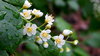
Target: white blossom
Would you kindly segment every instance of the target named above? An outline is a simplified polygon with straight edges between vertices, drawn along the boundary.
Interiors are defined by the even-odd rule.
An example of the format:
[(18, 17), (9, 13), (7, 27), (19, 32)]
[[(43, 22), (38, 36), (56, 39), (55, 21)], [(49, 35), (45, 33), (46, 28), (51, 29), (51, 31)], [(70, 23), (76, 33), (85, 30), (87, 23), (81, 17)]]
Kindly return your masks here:
[(27, 19), (31, 19), (32, 16), (31, 13), (32, 10), (30, 10), (24, 9), (23, 12), (20, 13), (23, 17)]
[(32, 6), (30, 2), (27, 0), (26, 0), (23, 6), (23, 8), (27, 9), (28, 8)]
[(33, 8), (32, 14), (36, 16), (37, 17), (42, 17), (43, 15), (43, 14), (40, 10), (34, 9)]
[(23, 34), (24, 35), (28, 34), (26, 35), (31, 36), (36, 34), (36, 30), (37, 28), (36, 24), (32, 24), (32, 25), (29, 23), (27, 23), (25, 27), (24, 25)]
[(54, 36), (55, 44), (55, 46), (56, 44), (58, 48), (62, 48), (62, 47), (65, 43), (64, 37), (61, 33), (59, 36)]
[(51, 15), (46, 14), (45, 18), (45, 22), (51, 24), (55, 21), (54, 20), (53, 18), (55, 18)]
[(43, 30), (40, 34), (40, 38), (41, 37), (44, 42), (45, 40), (45, 42), (51, 38), (51, 35), (49, 33), (52, 31), (48, 29), (47, 30)]

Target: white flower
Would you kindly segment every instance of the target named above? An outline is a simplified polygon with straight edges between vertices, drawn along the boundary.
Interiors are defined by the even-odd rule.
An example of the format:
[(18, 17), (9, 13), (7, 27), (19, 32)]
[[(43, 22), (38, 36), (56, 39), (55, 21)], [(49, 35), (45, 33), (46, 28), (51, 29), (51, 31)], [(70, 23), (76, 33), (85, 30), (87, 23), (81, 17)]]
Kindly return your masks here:
[(65, 50), (63, 48), (60, 48), (60, 53), (61, 53)]
[(32, 14), (36, 16), (36, 17), (40, 17), (44, 15), (43, 14), (40, 10), (34, 9), (33, 8)]
[(44, 42), (43, 46), (45, 47), (43, 48), (48, 48), (48, 43), (46, 42)]
[(77, 45), (79, 41), (78, 40), (74, 40), (73, 44), (76, 45)]
[(65, 29), (62, 34), (65, 36), (67, 36), (73, 33), (71, 30)]
[(39, 36), (35, 36), (37, 37), (35, 38), (37, 43), (40, 44), (44, 43), (43, 42), (42, 40)]
[(29, 23), (27, 23), (23, 30), (23, 35), (27, 35), (26, 34), (29, 36), (35, 35), (36, 34), (36, 30), (37, 28), (36, 24), (32, 24), (32, 25)]
[(50, 15), (46, 14), (45, 18), (45, 22), (48, 23), (52, 24), (54, 21), (53, 17), (54, 18), (52, 15)]
[(66, 52), (70, 52), (71, 51), (70, 48), (66, 47)]
[(20, 13), (23, 17), (27, 19), (31, 19), (32, 16), (31, 13), (32, 10), (28, 10), (24, 9), (23, 12)]
[(32, 6), (28, 1), (29, 0), (26, 0), (23, 6), (23, 8), (27, 9), (28, 8)]
[(54, 36), (55, 44), (55, 46), (56, 44), (58, 48), (63, 48), (61, 47), (65, 44), (65, 40), (63, 38), (65, 37), (61, 34), (58, 36)]
[(46, 26), (47, 29), (50, 29), (52, 24), (53, 23), (48, 23)]
[(41, 37), (44, 42), (45, 40), (45, 42), (51, 38), (51, 35), (49, 33), (52, 31), (48, 29), (47, 30), (43, 30), (40, 34), (40, 38)]

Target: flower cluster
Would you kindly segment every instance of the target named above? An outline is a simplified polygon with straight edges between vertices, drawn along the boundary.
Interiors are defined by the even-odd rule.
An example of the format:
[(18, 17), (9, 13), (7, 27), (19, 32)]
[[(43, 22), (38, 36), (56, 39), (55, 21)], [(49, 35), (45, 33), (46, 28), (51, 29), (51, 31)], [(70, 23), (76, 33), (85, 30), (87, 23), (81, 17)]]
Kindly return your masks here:
[[(75, 45), (79, 44), (78, 43), (78, 40), (72, 41), (68, 41), (65, 39), (63, 38), (66, 37), (70, 36), (73, 32), (71, 30), (65, 29), (61, 34), (56, 36), (52, 36), (50, 35), (51, 31), (50, 29), (53, 24), (54, 20), (54, 16), (47, 14), (45, 16), (45, 20), (43, 24), (38, 27), (37, 25), (32, 23), (31, 21), (33, 21), (33, 20), (43, 16), (43, 12), (41, 12), (41, 11), (36, 9), (30, 10), (27, 9), (32, 6), (30, 2), (27, 1), (29, 0), (26, 0), (22, 8), (24, 9), (22, 10), (24, 11), (20, 12), (20, 15), (23, 17), (21, 18), (27, 22), (25, 26), (24, 27), (23, 31), (23, 35), (32, 36), (32, 35), (36, 35), (37, 31), (40, 31), (40, 34), (37, 36), (35, 38), (36, 43), (41, 44), (43, 44), (44, 48), (48, 48), (49, 47), (48, 40), (52, 40), (54, 42), (55, 46), (57, 46), (60, 50), (60, 52), (63, 52), (64, 51), (63, 46), (64, 46), (66, 42), (71, 43)], [(66, 52), (69, 52), (70, 50), (70, 48), (66, 47)], [(47, 25), (44, 27), (46, 28), (42, 30), (41, 27), (45, 26), (43, 25)], [(35, 18), (32, 18), (33, 17)]]

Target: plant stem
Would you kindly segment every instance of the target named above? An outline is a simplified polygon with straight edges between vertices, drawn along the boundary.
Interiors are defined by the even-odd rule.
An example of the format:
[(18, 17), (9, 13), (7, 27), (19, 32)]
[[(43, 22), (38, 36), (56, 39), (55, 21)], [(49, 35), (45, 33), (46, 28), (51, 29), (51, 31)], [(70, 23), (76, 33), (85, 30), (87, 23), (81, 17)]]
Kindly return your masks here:
[(43, 31), (38, 27), (37, 29), (40, 31)]
[[(31, 23), (32, 25), (32, 23), (23, 17), (21, 18), (27, 22), (27, 23)], [(38, 27), (37, 29), (40, 31), (43, 31)]]
[(66, 42), (70, 43), (74, 43), (71, 41), (66, 41)]
[(28, 23), (32, 23), (23, 17), (21, 18), (27, 22)]
[(29, 21), (32, 21), (37, 18), (35, 16), (34, 18)]
[(17, 11), (20, 11), (24, 8), (22, 8)]
[(40, 28), (46, 24), (46, 22), (44, 23), (40, 26), (38, 27)]

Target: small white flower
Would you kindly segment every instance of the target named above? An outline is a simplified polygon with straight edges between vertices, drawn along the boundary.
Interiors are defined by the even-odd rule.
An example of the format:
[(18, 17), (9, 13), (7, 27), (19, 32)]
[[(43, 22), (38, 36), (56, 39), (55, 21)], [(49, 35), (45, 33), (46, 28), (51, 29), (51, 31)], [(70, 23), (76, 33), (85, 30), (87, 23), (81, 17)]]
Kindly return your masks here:
[(20, 16), (21, 14), (24, 18), (28, 19), (31, 19), (32, 16), (31, 13), (32, 10), (28, 10), (24, 9), (23, 12), (20, 13)]
[(61, 53), (65, 50), (63, 48), (60, 48), (60, 53)]
[(48, 23), (46, 26), (47, 29), (50, 29), (52, 24), (53, 23)]
[(44, 43), (43, 42), (42, 40), (39, 36), (35, 36), (37, 37), (35, 38), (37, 43), (40, 44)]
[(70, 48), (66, 47), (66, 52), (70, 52), (71, 51)]
[(51, 38), (51, 35), (49, 33), (52, 31), (48, 29), (47, 30), (43, 30), (40, 34), (40, 38), (41, 37), (44, 42), (45, 40), (45, 42)]
[(27, 35), (26, 34), (29, 36), (35, 35), (36, 34), (36, 30), (37, 28), (36, 24), (32, 24), (32, 25), (29, 23), (27, 23), (23, 30), (23, 35)]
[(48, 43), (46, 42), (44, 42), (43, 46), (45, 47), (43, 48), (48, 48)]
[(73, 33), (71, 30), (65, 29), (62, 34), (65, 36), (67, 36)]
[(45, 18), (45, 22), (48, 23), (52, 24), (54, 21), (53, 17), (54, 18), (52, 15), (50, 15), (46, 14)]
[(58, 48), (63, 48), (61, 47), (65, 44), (65, 40), (63, 38), (65, 37), (61, 34), (58, 36), (54, 36), (55, 44), (55, 46), (56, 44)]
[(43, 14), (40, 10), (34, 9), (33, 8), (32, 14), (36, 16), (37, 17), (42, 17), (43, 15)]
[(73, 44), (76, 45), (77, 45), (79, 41), (78, 40), (74, 40)]
[(23, 6), (23, 8), (27, 9), (28, 8), (32, 6), (28, 1), (29, 0), (26, 0)]

